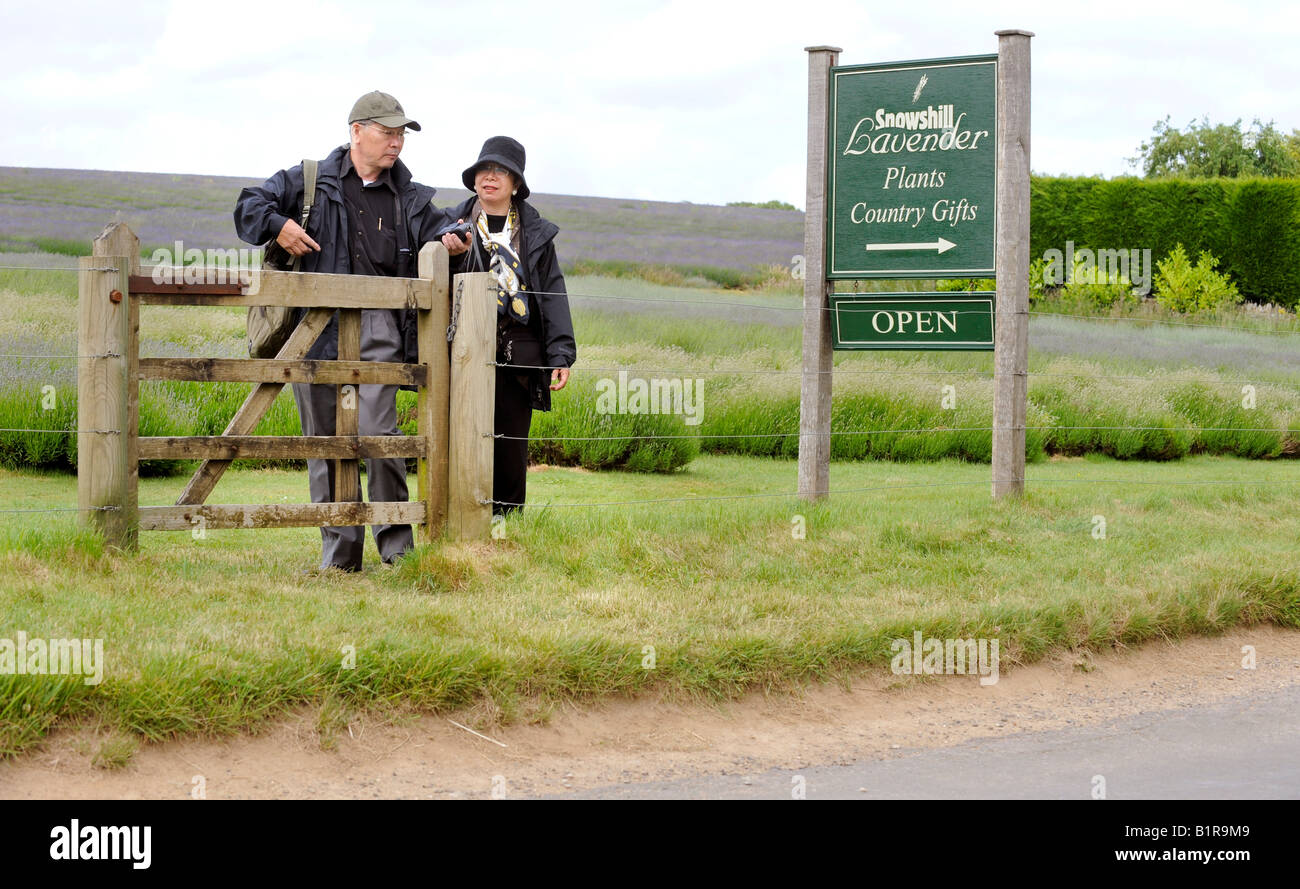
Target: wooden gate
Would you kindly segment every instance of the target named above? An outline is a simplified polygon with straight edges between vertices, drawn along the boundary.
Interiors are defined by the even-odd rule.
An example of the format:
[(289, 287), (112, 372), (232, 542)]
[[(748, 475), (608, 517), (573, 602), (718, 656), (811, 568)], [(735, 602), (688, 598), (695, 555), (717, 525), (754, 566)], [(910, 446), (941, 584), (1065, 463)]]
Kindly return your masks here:
[[(487, 537), (490, 526), (494, 348), (485, 274), (456, 276), (461, 303), (473, 306), (461, 314), (452, 350), (447, 343), (450, 301), (447, 252), (440, 243), (428, 243), (419, 254), (417, 279), (266, 271), (219, 283), (161, 283), (140, 274), (139, 241), (127, 226), (114, 222), (95, 240), (92, 257), (82, 257), (79, 282), (78, 471), (79, 505), (109, 543), (133, 550), (138, 544), (138, 530), (188, 530), (200, 524), (212, 529), (398, 524), (418, 525), (418, 541), (429, 542), (447, 533), (458, 539)], [(274, 359), (139, 358), (139, 306), (143, 305), (282, 306), (307, 309), (306, 315)], [(139, 383), (142, 379), (256, 383), (221, 436), (139, 437)], [(206, 500), (233, 459), (325, 458), (336, 461), (335, 503), (210, 505)], [(338, 385), (335, 436), (260, 436), (252, 434), (286, 383)], [(418, 391), (416, 436), (359, 436), (356, 386), (364, 384), (415, 385)], [(418, 356), (416, 364), (360, 361), (361, 312), (365, 309), (415, 309), (418, 317)], [(360, 458), (418, 458), (417, 497), (410, 502), (362, 502), (356, 473)], [(173, 506), (138, 506), (138, 460), (198, 459), (202, 462)], [(337, 309), (339, 316), (338, 361), (308, 360), (304, 357)], [(459, 392), (454, 431), (449, 410), (452, 391)]]

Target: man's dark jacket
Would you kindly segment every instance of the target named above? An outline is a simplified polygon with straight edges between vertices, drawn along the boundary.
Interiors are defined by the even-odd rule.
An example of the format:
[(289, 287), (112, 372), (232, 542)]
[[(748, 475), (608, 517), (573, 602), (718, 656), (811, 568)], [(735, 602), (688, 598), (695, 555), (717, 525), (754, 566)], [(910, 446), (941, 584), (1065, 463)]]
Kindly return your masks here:
[[(516, 199), (520, 225), (520, 253), (524, 263), (524, 281), (536, 311), (532, 312), (528, 324), (542, 344), (548, 368), (571, 367), (576, 359), (576, 344), (566, 290), (553, 242), (559, 229), (526, 201)], [(549, 370), (535, 373), (532, 389), (532, 405), (534, 409), (546, 411), (551, 409)], [(473, 224), (474, 220), (468, 217), (477, 198), (472, 195), (461, 204), (443, 211), (448, 223), (463, 219)], [(477, 250), (476, 246), (463, 255), (451, 257), (451, 274), (468, 271)]]
[[(349, 229), (340, 173), (343, 157), (351, 149), (343, 144), (319, 162), (316, 199), (306, 229), (307, 233), (321, 248), (302, 257), (299, 271), (350, 274)], [(260, 186), (244, 188), (240, 193), (234, 213), (235, 230), (241, 239), (252, 244), (262, 244), (275, 238), (289, 218), (300, 221), (303, 201), (304, 177), (302, 164), (281, 170)], [(391, 182), (400, 196), (408, 252), (399, 271), (401, 276), (416, 276), (418, 249), (426, 242), (432, 240), (444, 217), (431, 203), (436, 189), (414, 181), (408, 168), (398, 159), (390, 171)], [(329, 360), (337, 359), (337, 318), (336, 314), (308, 354), (307, 358)], [(403, 331), (407, 361), (415, 362), (415, 312), (404, 312)]]

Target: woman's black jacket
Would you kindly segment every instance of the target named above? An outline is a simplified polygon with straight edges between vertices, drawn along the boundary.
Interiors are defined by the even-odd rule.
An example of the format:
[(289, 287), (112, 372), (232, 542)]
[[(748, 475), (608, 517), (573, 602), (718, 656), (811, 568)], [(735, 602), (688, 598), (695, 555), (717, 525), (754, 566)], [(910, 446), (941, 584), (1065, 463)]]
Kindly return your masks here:
[[(547, 368), (570, 367), (576, 361), (576, 345), (565, 285), (554, 246), (558, 227), (544, 218), (526, 200), (515, 200), (520, 222), (520, 252), (524, 265), (524, 282), (532, 300), (533, 311), (529, 319), (529, 325), (543, 346)], [(536, 372), (532, 392), (533, 409), (550, 410), (550, 370)], [(460, 205), (442, 210), (448, 224), (462, 218), (474, 225), (469, 215), (476, 198), (472, 195)], [(468, 271), (479, 248), (476, 242), (469, 252), (451, 258), (451, 274)]]

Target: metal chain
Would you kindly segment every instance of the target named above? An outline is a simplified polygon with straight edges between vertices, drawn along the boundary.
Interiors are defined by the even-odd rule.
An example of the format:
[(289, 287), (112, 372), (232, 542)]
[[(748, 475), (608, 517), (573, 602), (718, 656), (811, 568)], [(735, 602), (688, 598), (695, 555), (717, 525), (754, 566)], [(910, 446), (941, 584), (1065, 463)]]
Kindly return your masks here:
[(463, 279), (458, 279), (451, 317), (446, 336), (447, 343), (452, 343), (457, 329), (458, 321), (461, 308), (464, 283)]

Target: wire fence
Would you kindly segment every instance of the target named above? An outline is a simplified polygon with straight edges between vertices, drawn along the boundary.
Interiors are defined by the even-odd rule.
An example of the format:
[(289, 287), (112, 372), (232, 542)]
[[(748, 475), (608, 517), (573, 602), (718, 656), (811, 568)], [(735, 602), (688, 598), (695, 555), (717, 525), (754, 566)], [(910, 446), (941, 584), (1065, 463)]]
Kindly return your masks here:
[[(1031, 316), (1054, 317), (1103, 322), (1128, 322), (1142, 324), (1162, 324), (1271, 335), (1300, 335), (1300, 328), (1262, 328), (1240, 325), (1218, 324), (1148, 316), (1132, 316), (1088, 315), (1032, 309), (1026, 313)], [(802, 314), (807, 310), (803, 305), (787, 306), (771, 303), (756, 303), (728, 300), (686, 299), (671, 297), (644, 297), (608, 294), (592, 294), (546, 291), (529, 291), (535, 295), (560, 296), (576, 299), (663, 303), (680, 303), (692, 305), (712, 305), (736, 308), (749, 308), (773, 311), (785, 311)], [(861, 293), (836, 292), (835, 296), (853, 296), (869, 300), (873, 298), (905, 298), (911, 295), (920, 295), (923, 291), (873, 291)], [(975, 297), (992, 292), (956, 290), (942, 292), (946, 298)], [(959, 310), (944, 313), (988, 315), (987, 310)], [(827, 313), (838, 311), (833, 306), (822, 306), (815, 309)]]
[[(717, 433), (699, 432), (682, 434), (647, 433), (607, 436), (555, 436), (539, 435), (515, 436), (498, 433), (481, 433), (484, 438), (520, 441), (607, 441), (701, 439), (715, 440), (774, 438), (814, 438), (846, 436), (948, 434), (974, 432), (995, 432), (996, 426), (956, 426), (923, 428), (893, 427), (869, 430), (833, 430), (826, 432), (807, 432), (796, 430), (760, 433)], [(1028, 431), (1123, 431), (1249, 433), (1285, 433), (1286, 429), (1279, 427), (1152, 426), (1116, 425), (1026, 425), (1011, 428)], [(111, 430), (63, 428), (26, 428), (0, 427), (0, 433), (72, 434), (121, 435), (121, 430)]]
[[(972, 376), (992, 379), (1003, 375), (994, 370), (861, 369), (836, 367), (829, 371), (738, 368), (648, 368), (635, 365), (625, 365), (612, 367), (581, 366), (583, 373), (638, 373), (665, 376), (687, 377), (699, 374), (726, 376), (765, 375), (801, 377), (827, 375), (938, 376)], [(1093, 374), (1051, 371), (1028, 371), (1022, 374), (1014, 373), (1009, 375), (1032, 377), (1159, 382), (1162, 378), (1150, 375)], [(1257, 385), (1265, 381), (1261, 379), (1204, 379), (1195, 371), (1171, 371), (1166, 376), (1177, 382), (1182, 379), (1219, 385)], [(528, 365), (490, 361), (491, 366), (512, 368), (518, 370), (555, 370), (555, 365)]]
[(21, 360), (73, 360), (119, 358), (124, 357), (119, 353), (101, 353), (82, 355), (26, 354), (0, 354), (0, 359)]
[[(1271, 486), (1279, 484), (1300, 484), (1300, 479), (1251, 481), (1212, 479), (1203, 479), (1187, 481), (1150, 481), (1127, 479), (1048, 479), (1024, 477), (1015, 479), (984, 480), (973, 482), (945, 482), (873, 486), (820, 490), (806, 496), (821, 497), (857, 493), (942, 488), (988, 487), (996, 483), (1014, 482), (1030, 485), (1083, 484), (1098, 485), (1137, 485), (1159, 487), (1193, 487), (1227, 485), (1245, 487)], [(729, 495), (716, 495), (613, 501), (587, 501), (572, 503), (535, 503), (530, 508), (538, 509), (655, 505), (669, 503), (699, 503), (747, 499), (800, 498), (805, 496), (797, 491), (784, 491)], [(478, 504), (521, 509), (525, 504), (485, 499), (479, 499)]]
[[(871, 430), (846, 430), (823, 432), (803, 432), (796, 430), (784, 432), (724, 434), (699, 433), (689, 434), (653, 434), (617, 436), (512, 436), (495, 433), (483, 433), (483, 437), (506, 440), (539, 441), (607, 441), (651, 439), (731, 439), (860, 436), (895, 434), (946, 434), (970, 432), (994, 432), (996, 428), (989, 426), (968, 426), (964, 427), (890, 428)], [(1011, 427), (1030, 431), (1131, 431), (1278, 433), (1286, 431), (1277, 427), (1247, 428), (1238, 427), (1164, 426), (1082, 426), (1072, 425), (1044, 426), (1029, 425)]]
[(77, 512), (120, 511), (122, 507), (116, 506), (96, 506), (92, 507), (60, 507), (26, 508), (15, 509), (11, 508), (0, 509), (0, 514), (46, 513)]
[[(677, 297), (637, 296), (603, 293), (581, 293), (537, 290), (530, 292), (536, 295), (622, 302), (669, 303), (706, 306), (711, 305), (732, 308), (746, 308), (803, 313), (808, 310), (802, 305), (789, 306), (772, 303), (757, 303), (732, 300), (688, 299)], [(1158, 317), (1086, 315), (1039, 310), (1029, 310), (1029, 316), (1057, 317), (1100, 322), (1127, 322), (1143, 324), (1162, 324), (1272, 335), (1300, 335), (1300, 329), (1263, 329), (1238, 325), (1227, 325)], [(80, 267), (68, 266), (24, 266), (0, 265), (0, 270), (80, 272)], [(902, 297), (922, 291), (871, 291), (860, 293), (836, 292), (840, 296), (856, 296), (868, 299), (875, 297)], [(975, 296), (993, 291), (942, 291), (949, 297)], [(957, 314), (978, 314), (987, 315), (987, 311), (957, 310)], [(93, 267), (86, 271), (120, 271), (113, 267)], [(826, 312), (836, 311), (828, 305), (817, 309)], [(142, 267), (141, 274), (148, 274), (150, 267)]]
[[(583, 366), (578, 369), (585, 373), (637, 373), (665, 377), (688, 377), (704, 374), (716, 376), (772, 376), (801, 377), (827, 375), (841, 376), (968, 377), (994, 379), (1002, 375), (994, 370), (965, 369), (961, 370), (921, 369), (893, 369), (838, 367), (825, 371), (795, 369), (707, 367), (673, 368), (648, 367), (632, 364), (615, 366)], [(1089, 373), (1031, 370), (1019, 375), (1030, 377), (1145, 382), (1177, 382), (1181, 379), (1215, 385), (1255, 385), (1270, 382), (1262, 378), (1205, 379), (1201, 370), (1169, 371), (1165, 380), (1153, 375)], [(0, 360), (31, 360), (70, 361), (121, 358), (122, 354), (110, 352), (84, 355), (27, 354), (0, 353)], [(555, 370), (555, 365), (532, 365), (497, 362), (488, 362), (492, 367), (508, 367), (518, 370)]]
[(49, 433), (66, 434), (107, 434), (116, 435), (121, 434), (121, 430), (84, 430), (69, 428), (43, 428), (39, 429), (17, 428), (0, 428), (0, 432), (7, 433), (38, 433), (45, 434)]
[[(820, 432), (705, 433), (671, 434), (656, 433), (602, 436), (515, 436), (484, 432), (492, 439), (554, 442), (701, 439), (709, 440), (842, 437), (890, 435), (949, 435), (957, 433), (994, 433), (993, 426), (963, 426), (959, 427), (861, 429)], [(994, 370), (897, 369), (840, 367), (827, 371), (784, 370), (773, 368), (650, 368), (627, 365), (611, 367), (581, 367), (584, 373), (639, 373), (666, 376), (743, 376), (748, 375), (802, 377), (824, 374), (877, 376), (995, 378), (1000, 375)], [(804, 306), (717, 299), (530, 291), (536, 295), (616, 302), (661, 303), (805, 313)], [(1037, 310), (1028, 315), (1110, 323), (1160, 324), (1257, 334), (1300, 334), (1300, 329), (1274, 329), (1139, 316), (1083, 315)], [(537, 504), (537, 509), (590, 507), (594, 508), (800, 497), (800, 492), (781, 491), (739, 494)], [(1276, 427), (1244, 427), (1083, 425), (1039, 426), (1015, 427), (1027, 431), (1106, 431), (1143, 432), (1284, 433), (1289, 430)], [(1027, 477), (1010, 481), (1033, 486), (1076, 483), (1171, 486), (1231, 485), (1248, 486), (1300, 483), (1300, 479), (1259, 481), (1210, 479), (1150, 482), (1127, 479), (1052, 479)], [(814, 496), (940, 488), (988, 487), (992, 480), (974, 482), (945, 482), (857, 487), (814, 492)], [(1157, 377), (1127, 374), (1027, 371), (1025, 377), (1154, 382)], [(117, 353), (85, 355), (2, 353), (0, 360), (70, 361), (124, 357)], [(0, 433), (71, 434), (121, 434), (118, 430), (0, 428)], [(53, 507), (0, 510), (0, 514), (112, 511), (121, 507)], [(81, 267), (0, 265), (0, 270), (80, 272)], [(1197, 382), (1221, 385), (1253, 385), (1262, 381), (1247, 379), (1205, 379), (1192, 373), (1183, 375)], [(916, 291), (874, 291), (855, 295), (868, 299), (875, 297), (906, 297)], [(490, 363), (494, 366), (526, 370), (552, 370), (551, 366)], [(480, 500), (480, 504), (508, 508), (524, 506), (506, 501)], [(947, 291), (946, 295), (956, 298), (978, 295), (978, 291)], [(987, 315), (989, 311), (956, 309), (956, 313)], [(119, 271), (110, 267), (93, 267), (88, 271)], [(1172, 382), (1177, 382), (1181, 371), (1171, 371)], [(821, 311), (835, 311), (828, 307), (819, 307)]]
[[(83, 271), (79, 266), (75, 267), (69, 266), (22, 266), (0, 265), (0, 270), (37, 271), (59, 271), (78, 272)], [(120, 269), (116, 267), (87, 267), (84, 271), (120, 272)]]

